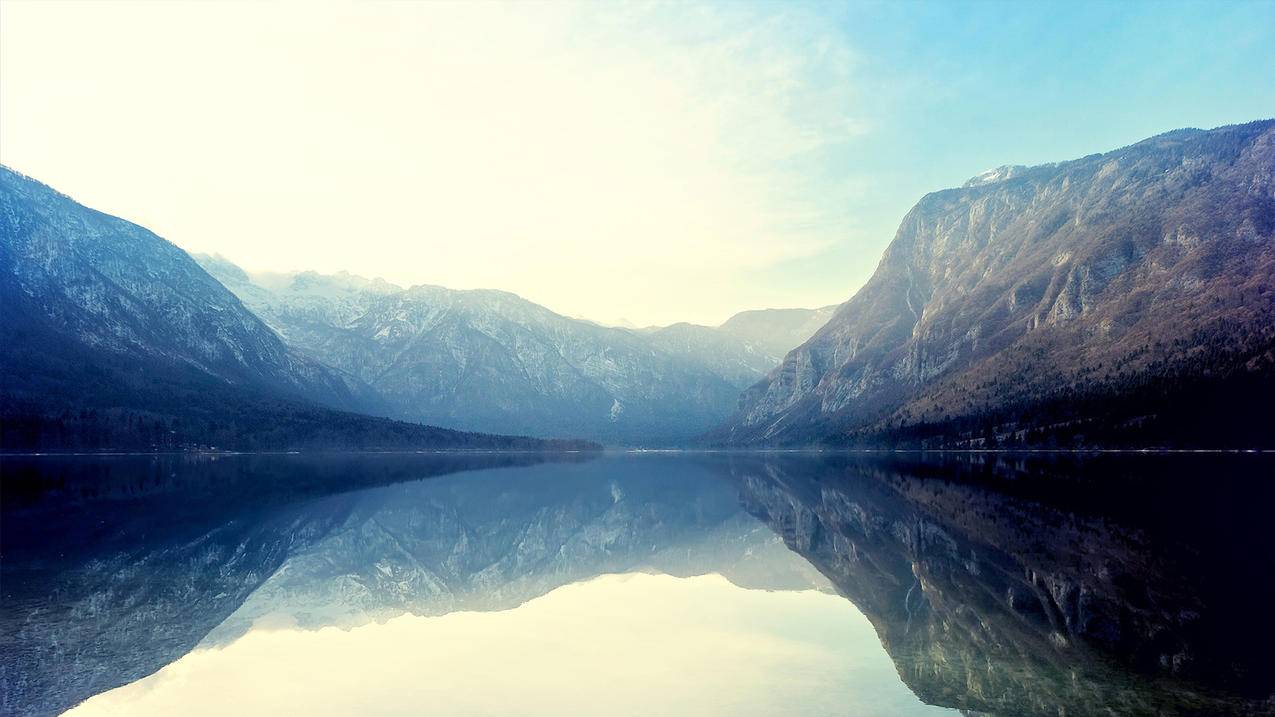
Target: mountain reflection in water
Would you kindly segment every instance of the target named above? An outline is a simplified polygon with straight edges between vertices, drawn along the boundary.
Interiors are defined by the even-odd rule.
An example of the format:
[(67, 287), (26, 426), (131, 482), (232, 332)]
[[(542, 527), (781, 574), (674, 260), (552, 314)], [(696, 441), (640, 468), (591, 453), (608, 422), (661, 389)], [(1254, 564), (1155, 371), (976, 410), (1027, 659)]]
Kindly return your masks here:
[(1266, 515), (1275, 493), (1269, 456), (957, 456), (729, 453), (582, 456), (534, 454), (54, 457), (4, 458), (0, 678), (4, 714), (57, 714), (86, 700), (76, 714), (317, 711), (387, 713), (420, 707), (452, 714), (650, 713), (699, 714), (927, 714), (948, 708), (997, 715), (1103, 715), (1274, 714), (1275, 669), (1265, 650), (1275, 632), (1269, 601), (1275, 542)]

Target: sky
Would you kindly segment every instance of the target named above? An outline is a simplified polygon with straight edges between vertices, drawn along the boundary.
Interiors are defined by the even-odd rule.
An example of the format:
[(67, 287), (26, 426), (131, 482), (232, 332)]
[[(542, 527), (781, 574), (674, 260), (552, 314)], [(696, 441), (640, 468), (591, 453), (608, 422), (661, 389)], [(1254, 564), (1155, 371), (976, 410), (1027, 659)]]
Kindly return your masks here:
[(565, 314), (612, 324), (719, 323), (742, 309), (837, 304), (849, 298), (871, 274), (903, 215), (921, 196), (1002, 164), (1037, 164), (1111, 150), (1173, 128), (1214, 126), (1275, 117), (1275, 0), (1262, 2), (606, 3), (197, 3), (5, 2), (0, 3), (0, 161), (91, 206), (141, 224), (191, 252), (219, 253), (252, 271), (343, 270), (407, 285), (505, 289)]

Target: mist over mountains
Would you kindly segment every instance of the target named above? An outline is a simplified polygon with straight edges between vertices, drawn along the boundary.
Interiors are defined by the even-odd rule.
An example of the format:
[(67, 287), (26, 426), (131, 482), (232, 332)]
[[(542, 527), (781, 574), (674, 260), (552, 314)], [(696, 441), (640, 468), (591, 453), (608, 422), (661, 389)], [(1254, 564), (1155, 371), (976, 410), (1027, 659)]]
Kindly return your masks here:
[(682, 445), (729, 417), (741, 390), (757, 380), (814, 329), (811, 312), (787, 312), (773, 336), (687, 324), (637, 331), (570, 319), (503, 291), (457, 291), (431, 286), (404, 288), (343, 273), (326, 277), (313, 272), (253, 277), (220, 257), (201, 256), (202, 267), (176, 246), (135, 224), (89, 209), (44, 185), (5, 168), (0, 174), (0, 210), (4, 210), (0, 265), (3, 445), (8, 449), (337, 448), (530, 448), (541, 444), (474, 432), (554, 438), (583, 437), (627, 445)]
[(360, 380), (307, 358), (291, 348), (179, 248), (135, 224), (84, 207), (44, 185), (0, 167), (0, 410), (0, 447), (22, 450), (69, 449), (166, 449), (205, 446), (272, 449), (305, 447), (350, 448), (539, 448), (548, 444), (506, 437), (481, 436), (379, 419), (354, 412), (377, 412), (381, 399)]
[(325, 275), (312, 272), (252, 275), (222, 257), (201, 255), (195, 259), (296, 350), (307, 357), (365, 382), (383, 398), (386, 416), (470, 430), (545, 436), (579, 436), (613, 443), (636, 444), (685, 443), (713, 427), (734, 411), (740, 391), (764, 376), (791, 349), (813, 333), (828, 310), (785, 310), (772, 317), (768, 312), (746, 312), (717, 327), (683, 324), (639, 330), (603, 326), (560, 315), (510, 293), (490, 290), (454, 290), (433, 286), (401, 287), (348, 274)]
[(542, 445), (477, 433), (582, 438), (617, 445), (956, 447), (1253, 447), (1273, 441), (1268, 413), (1275, 391), (1275, 120), (1208, 130), (1176, 130), (1115, 151), (1047, 165), (990, 169), (957, 188), (928, 194), (907, 214), (872, 279), (841, 307), (744, 311), (715, 328), (684, 323), (641, 329), (610, 327), (563, 316), (508, 292), (397, 285), (343, 273), (250, 274), (220, 256), (192, 257), (144, 228), (90, 209), (9, 169), (0, 170), (0, 366), (4, 448), (343, 447), (525, 447)]

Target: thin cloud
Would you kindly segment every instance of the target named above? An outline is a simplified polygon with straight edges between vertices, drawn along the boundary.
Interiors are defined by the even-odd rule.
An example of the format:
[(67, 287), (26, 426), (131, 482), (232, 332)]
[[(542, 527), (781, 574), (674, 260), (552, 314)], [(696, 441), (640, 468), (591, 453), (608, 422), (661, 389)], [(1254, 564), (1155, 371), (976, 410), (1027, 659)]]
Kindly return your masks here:
[(5, 161), (97, 207), (142, 222), (191, 251), (217, 251), (253, 269), (345, 269), (409, 284), (504, 288), (567, 313), (656, 323), (684, 320), (715, 321), (749, 305), (748, 278), (767, 266), (815, 255), (837, 242), (843, 208), (834, 202), (836, 188), (810, 172), (812, 156), (859, 137), (869, 124), (856, 110), (853, 50), (799, 9), (768, 14), (740, 6), (632, 6), (624, 14), (596, 5), (428, 4), (351, 5), (5, 6), (2, 132)]

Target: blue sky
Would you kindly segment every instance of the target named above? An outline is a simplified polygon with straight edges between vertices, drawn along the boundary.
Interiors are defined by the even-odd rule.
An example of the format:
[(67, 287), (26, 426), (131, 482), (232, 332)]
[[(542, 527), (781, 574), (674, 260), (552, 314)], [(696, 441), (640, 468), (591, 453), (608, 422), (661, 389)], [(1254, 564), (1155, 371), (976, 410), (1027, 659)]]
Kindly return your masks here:
[(814, 306), (844, 301), (868, 278), (904, 213), (920, 196), (1001, 164), (1036, 164), (1106, 151), (1176, 127), (1210, 127), (1275, 116), (1275, 2), (1180, 3), (510, 3), (6, 3), (0, 7), (0, 160), (98, 208), (132, 219), (192, 251), (215, 251), (255, 270), (342, 269), (406, 284), (506, 288), (567, 315), (636, 323), (719, 322), (738, 310), (768, 306)]
[(1275, 116), (1275, 2), (901, 3), (897, 2), (809, 5), (856, 50), (855, 82), (862, 82), (870, 131), (817, 158), (822, 172), (831, 177), (846, 171), (873, 177), (848, 213), (858, 241), (840, 243), (830, 254), (788, 263), (777, 269), (786, 284), (799, 285), (834, 256), (851, 267), (860, 284), (876, 265), (862, 260), (861, 251), (870, 246), (883, 249), (906, 210), (927, 191), (956, 186), (979, 171), (1004, 164), (1041, 164), (1110, 150), (1182, 126), (1206, 128)]

